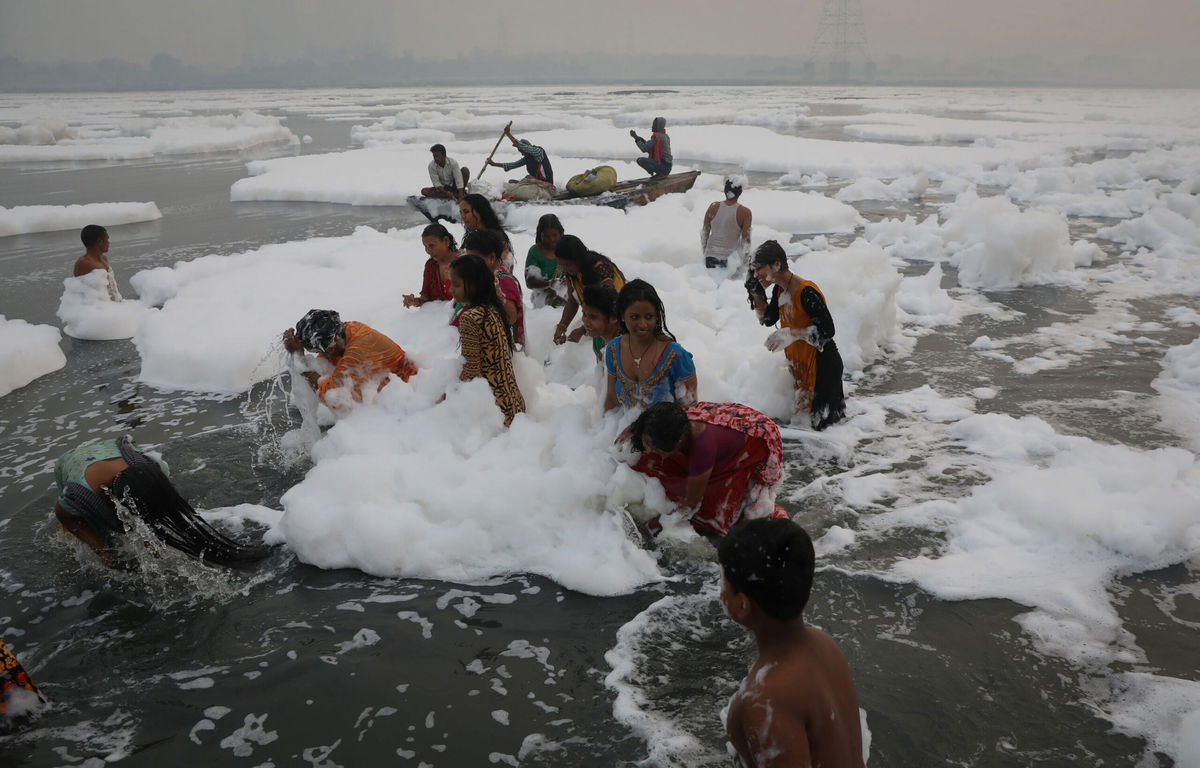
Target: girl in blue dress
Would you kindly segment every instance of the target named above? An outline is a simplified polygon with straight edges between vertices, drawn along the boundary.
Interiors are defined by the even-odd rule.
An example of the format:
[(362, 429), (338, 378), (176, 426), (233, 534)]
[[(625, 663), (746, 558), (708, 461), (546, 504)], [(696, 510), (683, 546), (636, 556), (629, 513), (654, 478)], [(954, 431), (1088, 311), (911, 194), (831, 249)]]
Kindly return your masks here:
[(605, 349), (605, 363), (608, 381), (605, 411), (619, 407), (642, 408), (658, 402), (675, 401), (686, 407), (696, 403), (696, 373), (691, 354), (681, 346), (667, 328), (663, 304), (653, 286), (637, 278), (628, 282), (619, 292), (617, 310), (621, 334), (612, 340)]

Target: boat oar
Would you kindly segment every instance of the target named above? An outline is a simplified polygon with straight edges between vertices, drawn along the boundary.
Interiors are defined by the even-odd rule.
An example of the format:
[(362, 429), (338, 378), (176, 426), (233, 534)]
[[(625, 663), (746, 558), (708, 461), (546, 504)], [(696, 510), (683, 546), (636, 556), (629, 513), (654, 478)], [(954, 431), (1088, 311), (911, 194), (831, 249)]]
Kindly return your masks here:
[(493, 156), (499, 145), (511, 128), (512, 122), (511, 120), (506, 126), (500, 137), (498, 139), (487, 159), (479, 172), (476, 176), (476, 181), (480, 178), (484, 172), (488, 168)]

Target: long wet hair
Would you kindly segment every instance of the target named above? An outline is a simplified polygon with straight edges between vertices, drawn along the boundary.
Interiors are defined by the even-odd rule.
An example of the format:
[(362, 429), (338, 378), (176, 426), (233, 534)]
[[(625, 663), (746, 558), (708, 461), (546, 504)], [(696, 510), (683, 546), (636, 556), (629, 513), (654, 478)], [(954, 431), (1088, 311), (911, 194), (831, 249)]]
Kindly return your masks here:
[(491, 230), (474, 230), (466, 233), (463, 242), (463, 250), (472, 251), (478, 254), (484, 254), (494, 257), (497, 263), (503, 268), (502, 257), (504, 245), (499, 235)]
[(480, 256), (472, 254), (466, 254), (456, 258), (450, 265), (451, 271), (461, 279), (464, 285), (466, 304), (470, 306), (481, 306), (487, 311), (494, 311), (505, 330), (506, 338), (511, 350), (515, 345), (513, 329), (508, 323), (504, 308), (496, 289), (496, 277)]
[(427, 237), (434, 237), (440, 240), (449, 239), (449, 250), (454, 251), (460, 250), (455, 238), (445, 226), (439, 223), (431, 223), (424, 228), (422, 232), (422, 238)]
[(186, 499), (181, 496), (156, 462), (136, 462), (117, 474), (110, 488), (113, 498), (143, 521), (161, 542), (173, 548), (207, 562), (223, 565), (247, 564), (261, 559), (267, 555), (268, 550), (261, 546), (241, 544), (219, 532), (200, 516)]
[(462, 199), (477, 215), (483, 228), (486, 229), (504, 231), (499, 218), (488, 199), (481, 194), (475, 193), (465, 195)]
[(345, 324), (341, 321), (339, 313), (333, 310), (312, 309), (299, 320), (295, 327), (295, 332), (304, 347), (310, 351), (317, 352), (326, 352), (334, 343), (345, 340)]
[[(760, 267), (778, 264), (783, 272), (789, 272), (788, 258), (782, 246), (776, 240), (767, 240), (757, 248), (752, 258), (751, 271), (756, 270)], [(774, 285), (770, 300), (760, 316), (760, 322), (766, 326), (773, 326), (778, 322), (780, 313), (779, 304), (782, 291), (779, 285)]]
[(585, 287), (581, 302), (583, 306), (591, 307), (602, 312), (611, 319), (620, 320), (617, 310), (618, 292), (610, 286), (594, 284)]
[(667, 328), (665, 318), (665, 308), (659, 296), (653, 286), (645, 280), (639, 279), (633, 279), (624, 285), (618, 296), (616, 307), (619, 329), (622, 334), (628, 334), (630, 330), (625, 326), (624, 316), (628, 308), (637, 302), (642, 301), (650, 303), (654, 308), (657, 314), (656, 337), (665, 336), (673, 341), (677, 341), (676, 337)]
[(537, 222), (535, 236), (535, 243), (540, 247), (543, 245), (541, 239), (544, 232), (548, 230), (557, 230), (561, 235), (565, 235), (565, 229), (556, 214), (549, 213), (541, 216)]
[(580, 279), (583, 286), (601, 282), (600, 278), (596, 272), (596, 265), (602, 262), (607, 263), (615, 273), (624, 277), (619, 268), (607, 257), (597, 252), (591, 250), (575, 235), (566, 234), (560, 240), (556, 248), (556, 259), (569, 262), (578, 265), (580, 272)]
[(676, 401), (662, 401), (649, 406), (636, 418), (629, 428), (632, 449), (640, 453), (646, 450), (647, 442), (656, 449), (663, 451), (676, 447), (689, 427), (689, 420), (685, 408)]

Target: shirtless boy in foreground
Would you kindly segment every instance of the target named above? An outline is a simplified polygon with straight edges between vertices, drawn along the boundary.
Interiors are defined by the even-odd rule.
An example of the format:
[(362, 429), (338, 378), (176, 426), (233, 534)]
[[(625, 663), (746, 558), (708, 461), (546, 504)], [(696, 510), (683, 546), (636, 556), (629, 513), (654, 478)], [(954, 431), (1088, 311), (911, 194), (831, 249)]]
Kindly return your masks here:
[(864, 768), (858, 703), (848, 664), (833, 640), (823, 631), (805, 626), (801, 614), (811, 591), (815, 557), (812, 542), (801, 526), (784, 519), (754, 519), (734, 527), (718, 547), (723, 573), (721, 600), (728, 616), (754, 633), (759, 655), (729, 704), (726, 723), (728, 737), (737, 754), (737, 765), (757, 768), (815, 766), (826, 768)]

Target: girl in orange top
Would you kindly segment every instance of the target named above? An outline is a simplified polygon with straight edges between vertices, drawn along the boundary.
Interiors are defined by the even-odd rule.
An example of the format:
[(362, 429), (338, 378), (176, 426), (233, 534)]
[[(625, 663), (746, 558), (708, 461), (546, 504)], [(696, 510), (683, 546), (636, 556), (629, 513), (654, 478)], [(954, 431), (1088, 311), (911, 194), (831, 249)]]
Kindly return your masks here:
[(769, 239), (756, 250), (752, 263), (755, 275), (763, 287), (775, 286), (769, 303), (760, 296), (753, 303), (763, 325), (780, 325), (780, 329), (770, 335), (765, 344), (770, 351), (783, 350), (793, 376), (797, 393), (797, 413), (807, 413), (814, 429), (821, 430), (845, 417), (842, 381), (843, 363), (833, 338), (834, 324), (820, 289), (813, 283), (791, 272), (786, 254), (778, 242)]
[(289, 352), (298, 352), (304, 349), (315, 352), (334, 366), (333, 371), (322, 379), (314, 372), (306, 372), (305, 376), (317, 391), (322, 402), (331, 407), (328, 397), (331, 392), (345, 386), (349, 386), (351, 396), (356, 403), (363, 400), (362, 386), (368, 382), (378, 381), (377, 392), (389, 381), (388, 374), (394, 373), (405, 381), (417, 373), (417, 368), (408, 360), (405, 351), (387, 336), (362, 323), (353, 321), (343, 322), (335, 310), (309, 310), (293, 329), (288, 329), (283, 335), (284, 348)]

